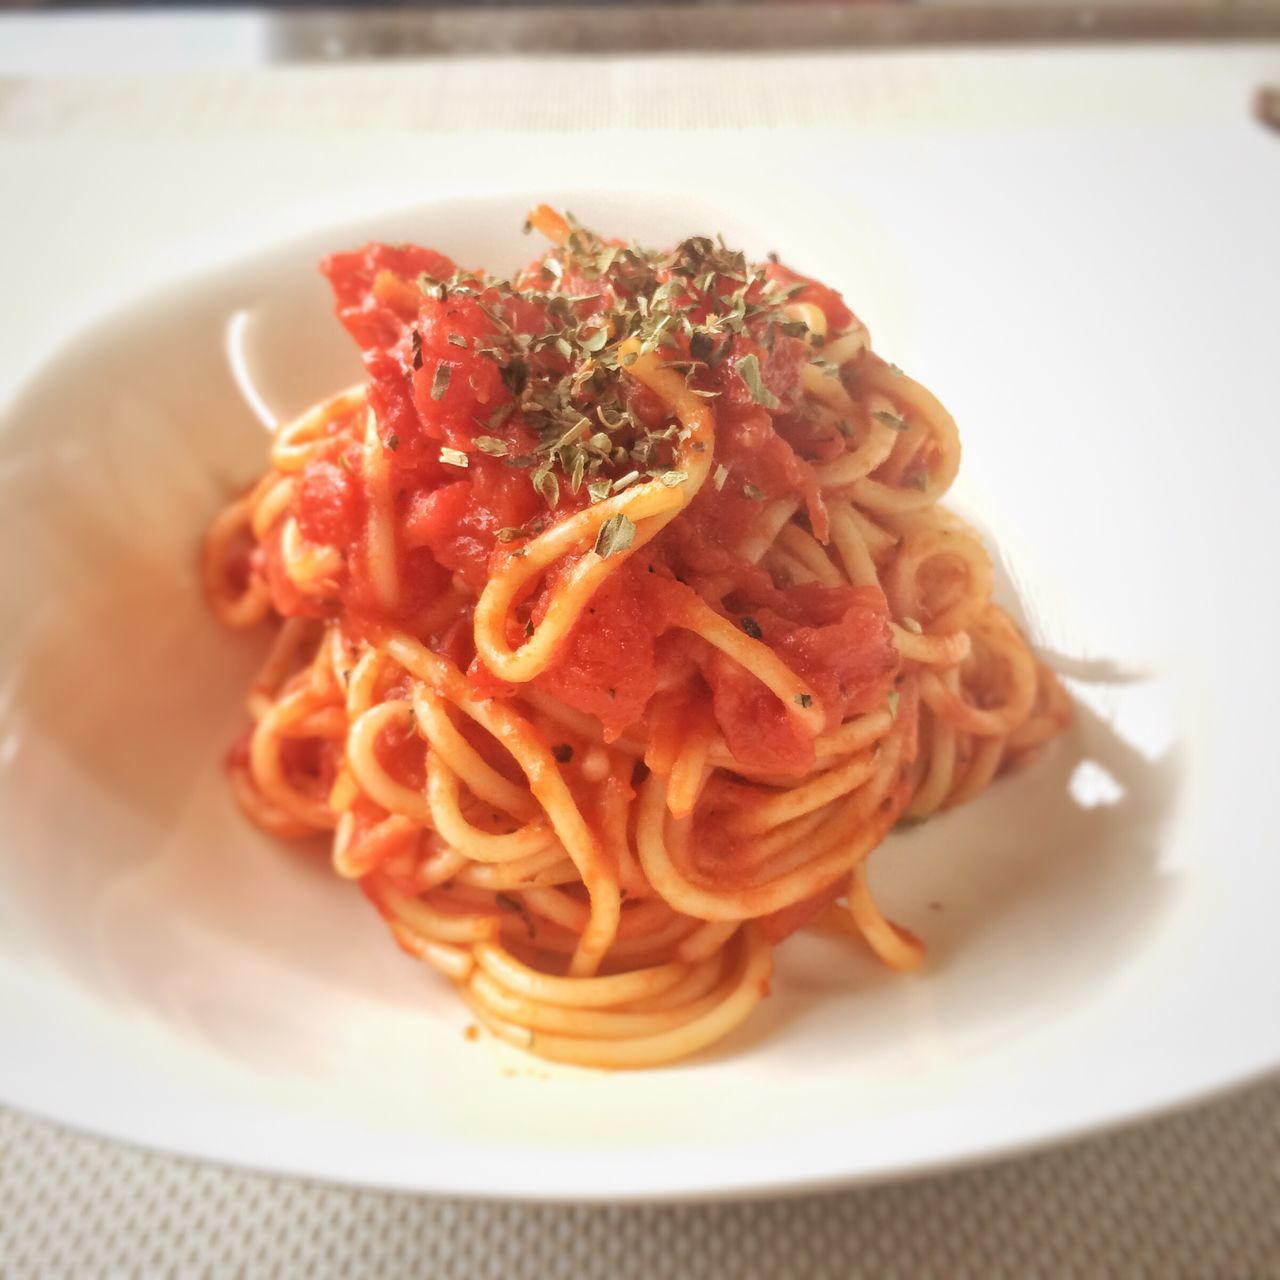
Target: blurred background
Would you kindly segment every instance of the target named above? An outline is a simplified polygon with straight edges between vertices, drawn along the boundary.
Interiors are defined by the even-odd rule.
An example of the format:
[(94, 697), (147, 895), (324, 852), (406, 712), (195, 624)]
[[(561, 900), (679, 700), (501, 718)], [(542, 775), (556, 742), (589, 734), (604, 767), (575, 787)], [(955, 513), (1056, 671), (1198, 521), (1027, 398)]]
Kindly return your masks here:
[[(258, 5), (145, 3), (132, 5), (49, 2), (20, 4), (0, 0), (0, 9), (9, 13), (0, 47), (6, 65), (75, 69), (77, 56), (119, 57), (119, 34), (125, 27), (154, 33), (140, 48), (135, 42), (127, 59), (172, 63), (173, 58), (209, 66), (337, 59), (458, 54), (563, 52), (598, 53), (833, 50), (856, 47), (1157, 40), (1224, 40), (1274, 37), (1280, 33), (1280, 4), (1273, 0), (1096, 0), (1084, 4), (1039, 0), (844, 0), (644, 0), (556, 0), (434, 0), (378, 5), (279, 3)], [(94, 38), (87, 45), (73, 37), (91, 31)], [(45, 21), (23, 23), (23, 15)]]

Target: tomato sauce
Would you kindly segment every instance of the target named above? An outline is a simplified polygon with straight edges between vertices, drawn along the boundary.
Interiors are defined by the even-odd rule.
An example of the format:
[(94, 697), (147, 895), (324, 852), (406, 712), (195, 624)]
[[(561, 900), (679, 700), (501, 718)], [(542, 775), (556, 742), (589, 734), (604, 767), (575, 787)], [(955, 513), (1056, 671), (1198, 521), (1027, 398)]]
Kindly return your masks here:
[[(358, 432), (340, 457), (310, 464), (300, 479), (296, 513), (305, 538), (341, 549), (348, 565), (342, 604), (353, 617), (405, 626), (453, 580), (477, 596), (492, 572), (527, 539), (590, 502), (588, 491), (557, 470), (554, 491), (537, 487), (529, 460), (540, 438), (521, 406), (520, 392), (530, 370), (508, 353), (510, 332), (536, 334), (552, 329), (553, 292), (576, 296), (578, 332), (590, 333), (590, 318), (626, 293), (625, 281), (548, 276), (539, 263), (517, 280), (522, 296), (480, 286), (476, 297), (443, 288), (455, 265), (430, 249), (376, 245), (326, 259), (322, 267), (333, 288), (338, 316), (362, 350), (377, 427), (391, 476), (401, 597), (391, 618), (372, 608), (361, 547), (367, 509)], [(876, 588), (779, 586), (736, 551), (772, 498), (795, 498), (819, 539), (827, 530), (813, 466), (840, 451), (842, 441), (788, 409), (809, 356), (805, 341), (781, 332), (765, 344), (745, 330), (727, 344), (719, 363), (697, 374), (717, 417), (715, 454), (710, 475), (687, 509), (605, 581), (536, 686), (598, 719), (612, 739), (640, 720), (672, 657), (673, 593), (691, 587), (774, 651), (814, 689), (829, 727), (882, 701), (898, 668), (883, 596)], [(698, 640), (676, 648), (693, 663), (729, 749), (747, 765), (785, 773), (811, 768), (814, 748), (776, 697), (732, 660)], [(822, 309), (833, 332), (854, 323), (854, 316), (836, 292), (773, 263), (764, 274)], [(422, 637), (450, 652), (492, 697), (511, 692), (475, 662), (469, 612), (447, 634)], [(664, 404), (636, 382), (623, 378), (625, 405), (635, 423), (660, 434), (667, 422)], [(277, 564), (267, 564), (273, 595), (283, 613), (308, 613), (325, 608), (301, 597)], [(565, 566), (561, 564), (537, 586), (520, 615), (535, 625)], [(574, 368), (550, 346), (540, 358), (556, 373)], [(652, 465), (671, 466), (675, 444), (660, 443)], [(753, 390), (745, 370), (753, 356), (763, 391)], [(689, 293), (690, 316), (706, 315), (706, 301)], [(602, 473), (616, 479), (625, 463)]]

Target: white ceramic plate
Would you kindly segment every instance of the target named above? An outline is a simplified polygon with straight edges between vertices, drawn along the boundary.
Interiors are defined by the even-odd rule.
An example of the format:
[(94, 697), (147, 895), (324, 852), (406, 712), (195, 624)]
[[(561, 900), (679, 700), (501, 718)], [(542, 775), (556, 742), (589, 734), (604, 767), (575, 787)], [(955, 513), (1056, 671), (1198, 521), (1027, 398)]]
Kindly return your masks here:
[(907, 366), (956, 410), (967, 452), (954, 502), (981, 520), (999, 554), (1003, 595), (1073, 682), (1079, 720), (1043, 762), (959, 811), (887, 841), (872, 870), (889, 909), (930, 943), (932, 966), (921, 978), (891, 977), (849, 946), (802, 937), (784, 947), (772, 1000), (718, 1050), (671, 1069), (627, 1075), (558, 1070), (463, 1036), (469, 1019), (445, 983), (398, 952), (358, 893), (330, 875), (322, 851), (275, 844), (244, 824), (219, 769), (260, 643), (218, 630), (199, 601), (193, 559), (204, 523), (263, 463), (266, 438), (236, 383), (248, 379), (271, 410), (286, 415), (359, 374), (313, 263), (323, 252), (374, 237), (436, 244), (461, 261), (507, 270), (527, 257), (520, 196), (444, 202), (319, 232), (136, 302), (75, 337), (8, 408), (0, 439), (0, 1100), (102, 1132), (190, 1154), (327, 1178), (459, 1194), (586, 1199), (727, 1194), (811, 1186), (925, 1170), (1057, 1138), (1200, 1096), (1280, 1064), (1280, 874), (1272, 813), (1278, 607), (1269, 562), (1276, 543), (1273, 295), (1250, 282), (1276, 278), (1277, 253), (1259, 213), (1209, 261), (1191, 250), (1185, 207), (1156, 222), (1138, 205), (1055, 241), (962, 212), (929, 222), (918, 207), (897, 231), (863, 205), (771, 200), (753, 224), (685, 197), (576, 195), (570, 206), (603, 229), (657, 242), (716, 228), (758, 255), (768, 249), (844, 288), (886, 355)]

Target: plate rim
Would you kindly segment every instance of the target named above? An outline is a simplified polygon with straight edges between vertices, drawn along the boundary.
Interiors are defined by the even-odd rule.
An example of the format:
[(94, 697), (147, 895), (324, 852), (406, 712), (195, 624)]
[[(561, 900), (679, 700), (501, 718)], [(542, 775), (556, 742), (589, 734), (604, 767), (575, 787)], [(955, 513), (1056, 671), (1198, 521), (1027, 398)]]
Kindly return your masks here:
[[(824, 1166), (819, 1173), (785, 1172), (773, 1175), (727, 1168), (715, 1187), (699, 1176), (661, 1191), (629, 1188), (607, 1176), (618, 1167), (616, 1155), (605, 1159), (585, 1150), (555, 1153), (575, 1170), (574, 1184), (531, 1194), (530, 1179), (486, 1189), (472, 1182), (425, 1176), (426, 1162), (413, 1173), (398, 1167), (379, 1174), (366, 1170), (353, 1179), (334, 1166), (301, 1165), (284, 1156), (222, 1151), (222, 1140), (200, 1149), (197, 1144), (155, 1131), (148, 1136), (95, 1115), (82, 1103), (59, 1106), (15, 1094), (9, 1074), (0, 1063), (0, 1103), (22, 1114), (140, 1149), (278, 1176), (401, 1192), (553, 1204), (573, 1202), (651, 1204), (716, 1201), (799, 1195), (940, 1175), (1083, 1140), (1150, 1121), (1191, 1105), (1204, 1104), (1280, 1073), (1280, 1058), (1265, 1054), (1266, 1058), (1169, 1086), (1137, 1107), (1120, 1100), (1088, 1107), (1089, 1119), (1052, 1119), (1023, 1127), (1020, 1135), (999, 1137), (942, 1155), (880, 1160), (873, 1167), (835, 1168), (834, 1163), (808, 1157), (809, 1167)], [(479, 184), (470, 192), (446, 191), (435, 197), (345, 214), (331, 221), (309, 221), (295, 233), (257, 244), (242, 238), (238, 247), (224, 244), (183, 271), (92, 297), (65, 332), (40, 351), (3, 391), (0, 401), (0, 438), (11, 433), (28, 397), (36, 393), (70, 348), (113, 316), (171, 304), (188, 290), (217, 287), (223, 269), (249, 270), (284, 253), (299, 253), (308, 242), (368, 227), (372, 219), (403, 220), (421, 210), (427, 217), (444, 209), (528, 198), (525, 187)], [(601, 185), (554, 192), (621, 200), (634, 196), (657, 209), (663, 188)], [(533, 1147), (485, 1145), (494, 1156), (515, 1157), (516, 1168), (537, 1158)], [(687, 205), (711, 206), (713, 200), (668, 188), (666, 195)], [(764, 1153), (768, 1141), (756, 1138), (741, 1149)], [(425, 1155), (433, 1140), (419, 1137)], [(164, 1122), (159, 1116), (148, 1124), (158, 1130)]]

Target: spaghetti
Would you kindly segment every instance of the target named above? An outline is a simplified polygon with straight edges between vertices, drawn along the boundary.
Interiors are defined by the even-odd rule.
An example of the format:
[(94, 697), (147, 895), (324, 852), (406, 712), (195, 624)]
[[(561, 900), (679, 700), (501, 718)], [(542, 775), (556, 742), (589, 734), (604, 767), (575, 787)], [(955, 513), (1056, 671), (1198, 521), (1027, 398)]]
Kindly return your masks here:
[(542, 205), (530, 217), (552, 246), (509, 282), (464, 270), (428, 249), (374, 245), (324, 261), (341, 320), (362, 349), (368, 378), (277, 430), (267, 473), (214, 521), (203, 546), (203, 580), (213, 612), (232, 628), (271, 622), (275, 639), (247, 700), (253, 726), (228, 756), (234, 793), (251, 820), (278, 837), (330, 832), (336, 873), (358, 882), (402, 948), (444, 973), (493, 1035), (553, 1060), (608, 1067), (654, 1066), (692, 1054), (738, 1027), (769, 988), (773, 947), (803, 926), (856, 934), (894, 970), (922, 964), (922, 944), (881, 915), (866, 879), (866, 860), (896, 822), (961, 803), (1030, 759), (1070, 718), (1066, 694), (991, 597), (992, 566), (975, 532), (938, 505), (960, 465), (953, 419), (927, 390), (871, 352), (867, 331), (835, 292), (772, 261), (758, 268), (719, 242), (694, 236), (664, 254), (601, 238)]

